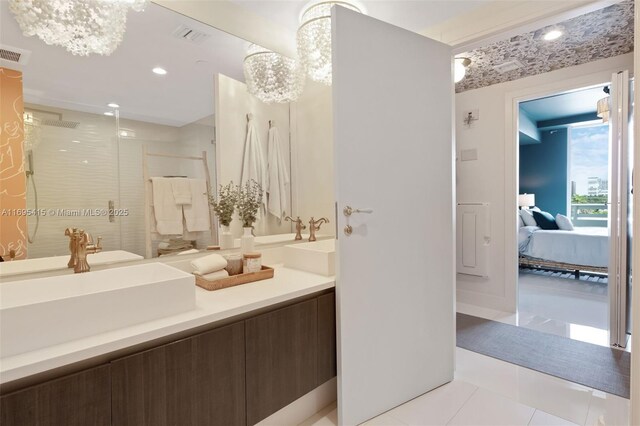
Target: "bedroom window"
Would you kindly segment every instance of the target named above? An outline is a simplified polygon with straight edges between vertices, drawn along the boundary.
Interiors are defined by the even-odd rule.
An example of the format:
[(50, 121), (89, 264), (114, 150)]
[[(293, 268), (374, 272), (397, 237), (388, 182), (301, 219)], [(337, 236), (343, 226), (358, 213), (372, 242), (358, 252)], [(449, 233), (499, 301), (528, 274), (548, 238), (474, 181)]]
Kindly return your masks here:
[(569, 161), (571, 220), (576, 227), (607, 227), (608, 219), (608, 210), (607, 206), (608, 190), (609, 129), (607, 124), (597, 124), (571, 127), (569, 135)]

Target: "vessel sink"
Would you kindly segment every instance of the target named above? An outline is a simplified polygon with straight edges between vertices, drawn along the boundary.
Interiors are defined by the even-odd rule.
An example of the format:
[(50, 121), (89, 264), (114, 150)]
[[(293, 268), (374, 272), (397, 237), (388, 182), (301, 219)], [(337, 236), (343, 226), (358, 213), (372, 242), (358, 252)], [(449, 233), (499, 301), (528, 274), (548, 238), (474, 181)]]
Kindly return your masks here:
[[(67, 269), (67, 266), (70, 256), (69, 254), (61, 256), (46, 257), (11, 261), (7, 261), (0, 263), (0, 277), (13, 275), (42, 272)], [(88, 261), (91, 266), (96, 266), (143, 259), (142, 256), (122, 250), (115, 250), (96, 253), (88, 256)]]
[(314, 242), (290, 245), (284, 246), (284, 266), (291, 268), (326, 276), (331, 276), (335, 275), (335, 239), (328, 239)]
[(195, 280), (193, 275), (161, 263), (145, 264), (86, 273), (18, 281), (0, 284), (0, 357), (3, 358), (43, 348), (177, 314), (195, 309)]

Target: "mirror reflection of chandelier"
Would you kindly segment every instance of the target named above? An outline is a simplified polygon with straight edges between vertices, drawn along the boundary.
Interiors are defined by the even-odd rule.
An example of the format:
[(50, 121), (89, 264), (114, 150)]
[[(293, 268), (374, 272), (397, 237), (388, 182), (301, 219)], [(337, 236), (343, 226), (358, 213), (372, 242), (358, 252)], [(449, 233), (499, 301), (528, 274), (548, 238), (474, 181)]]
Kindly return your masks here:
[(251, 44), (244, 59), (243, 68), (248, 91), (262, 101), (266, 103), (284, 103), (296, 101), (304, 89), (306, 76), (296, 60), (284, 56), (278, 53), (269, 50), (255, 44)]
[(125, 31), (127, 14), (129, 7), (135, 11), (142, 11), (149, 0), (9, 0), (9, 6), (25, 36), (37, 35), (41, 40), (50, 45), (58, 45), (64, 47), (74, 55), (86, 56), (92, 53), (103, 55), (110, 55), (118, 46), (122, 40)]

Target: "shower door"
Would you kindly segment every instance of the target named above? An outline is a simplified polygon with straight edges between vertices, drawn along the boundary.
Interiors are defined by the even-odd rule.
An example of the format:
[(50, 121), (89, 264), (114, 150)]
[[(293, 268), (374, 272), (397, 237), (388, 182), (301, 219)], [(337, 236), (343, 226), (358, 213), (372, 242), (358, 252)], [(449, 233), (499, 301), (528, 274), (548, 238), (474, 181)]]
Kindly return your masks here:
[(31, 121), (25, 123), (26, 131), (25, 144), (25, 169), (27, 173), (27, 209), (37, 209), (43, 214), (28, 217), (28, 231), (29, 237), (28, 258), (68, 255), (68, 239), (64, 234), (65, 229), (71, 227), (83, 229), (96, 239), (101, 235), (103, 251), (119, 250), (121, 246), (120, 223), (121, 217), (109, 216), (109, 205), (118, 205), (117, 117), (91, 113), (76, 110), (57, 108), (34, 104), (25, 104), (25, 110)]

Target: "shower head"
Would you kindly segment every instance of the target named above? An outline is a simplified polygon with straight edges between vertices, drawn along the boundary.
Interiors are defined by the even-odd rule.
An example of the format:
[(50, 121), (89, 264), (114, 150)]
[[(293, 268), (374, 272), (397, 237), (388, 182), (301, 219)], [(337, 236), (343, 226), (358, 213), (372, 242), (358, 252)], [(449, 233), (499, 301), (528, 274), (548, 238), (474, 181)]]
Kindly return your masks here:
[(27, 151), (27, 162), (28, 168), (25, 172), (27, 177), (33, 175), (34, 173), (33, 160), (33, 152), (31, 149)]

